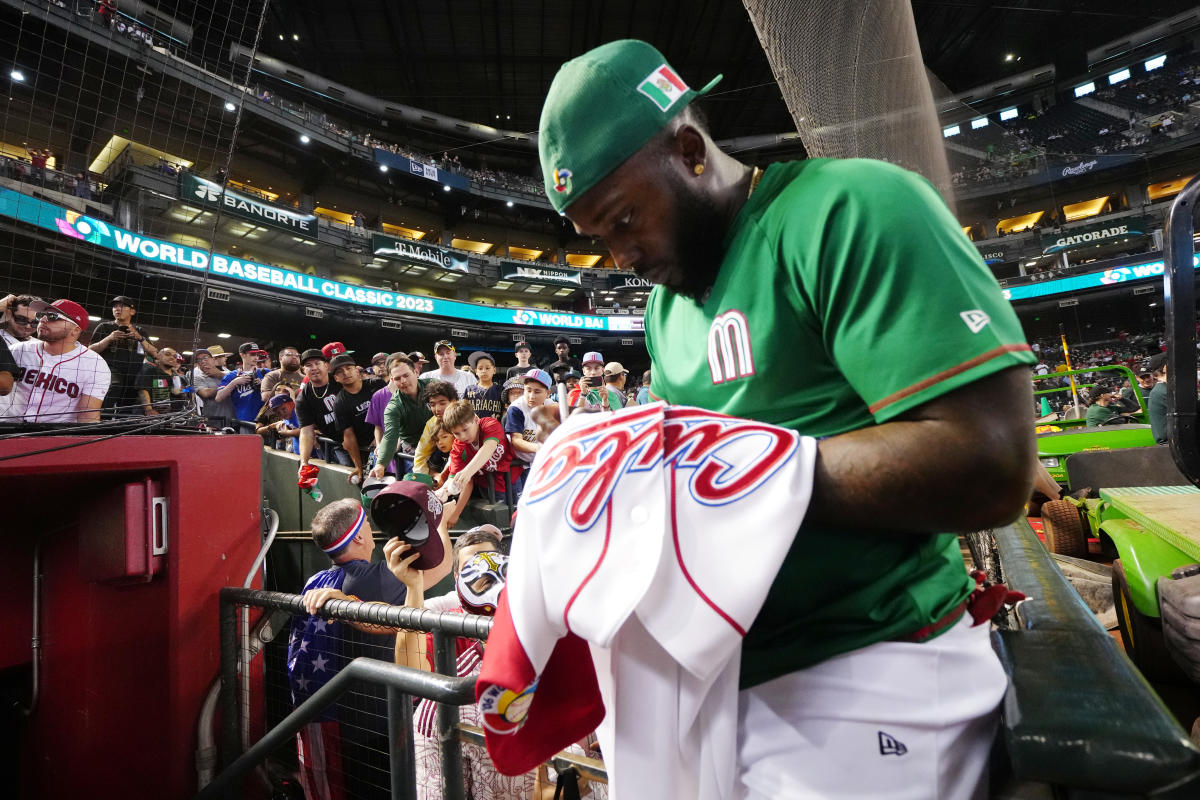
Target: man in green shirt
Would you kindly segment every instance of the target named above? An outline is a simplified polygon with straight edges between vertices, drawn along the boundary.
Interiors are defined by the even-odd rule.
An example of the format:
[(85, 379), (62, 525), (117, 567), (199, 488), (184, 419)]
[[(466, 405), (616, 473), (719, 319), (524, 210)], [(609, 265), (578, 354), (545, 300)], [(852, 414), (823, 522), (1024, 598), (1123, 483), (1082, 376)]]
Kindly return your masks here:
[(1167, 353), (1159, 353), (1150, 360), (1149, 369), (1156, 379), (1147, 399), (1147, 409), (1153, 437), (1157, 444), (1167, 444), (1169, 440), (1168, 433), (1167, 382), (1168, 378)]
[(1115, 407), (1119, 405), (1119, 401), (1111, 391), (1104, 391), (1099, 393), (1095, 400), (1088, 408), (1086, 415), (1086, 427), (1100, 427), (1114, 418), (1120, 416)]
[[(937, 191), (920, 176), (881, 161), (817, 159), (753, 169), (718, 150), (692, 100), (712, 88), (690, 89), (650, 44), (626, 39), (602, 46), (562, 66), (547, 95), (539, 131), (539, 148), (548, 199), (581, 235), (604, 239), (618, 265), (658, 284), (648, 302), (645, 326), (653, 373), (652, 397), (781, 425), (821, 439), (809, 512), (742, 648), (738, 759), (742, 788), (761, 796), (968, 796), (982, 778), (1005, 677), (989, 645), (987, 625), (972, 627), (962, 608), (973, 587), (953, 534), (1011, 522), (1029, 497), (1034, 459), (1029, 366), (1035, 363), (1014, 312)], [(755, 534), (751, 520), (744, 530), (723, 532), (725, 547), (752, 554)], [(858, 692), (849, 704), (837, 698), (837, 674)], [(889, 757), (913, 766), (888, 773)]]
[(390, 372), (391, 385), (398, 387), (384, 412), (384, 432), (376, 452), (376, 463), (370, 472), (371, 477), (384, 477), (387, 467), (395, 456), (400, 442), (408, 446), (410, 450), (415, 450), (425, 426), (432, 413), (426, 404), (420, 401), (421, 393), (431, 380), (418, 378), (412, 361), (406, 357), (394, 355)]

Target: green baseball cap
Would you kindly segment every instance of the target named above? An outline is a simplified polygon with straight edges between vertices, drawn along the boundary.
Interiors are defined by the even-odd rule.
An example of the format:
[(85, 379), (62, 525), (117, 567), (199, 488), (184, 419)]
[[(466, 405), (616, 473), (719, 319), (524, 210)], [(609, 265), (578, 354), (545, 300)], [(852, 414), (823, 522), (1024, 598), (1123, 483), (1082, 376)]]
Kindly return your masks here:
[(695, 98), (710, 91), (723, 78), (720, 74), (699, 90), (692, 89), (681, 79), (658, 50), (644, 41), (629, 39), (607, 43), (563, 64), (552, 82), (540, 117), (538, 147), (547, 196), (560, 215), (568, 206), (634, 154)]

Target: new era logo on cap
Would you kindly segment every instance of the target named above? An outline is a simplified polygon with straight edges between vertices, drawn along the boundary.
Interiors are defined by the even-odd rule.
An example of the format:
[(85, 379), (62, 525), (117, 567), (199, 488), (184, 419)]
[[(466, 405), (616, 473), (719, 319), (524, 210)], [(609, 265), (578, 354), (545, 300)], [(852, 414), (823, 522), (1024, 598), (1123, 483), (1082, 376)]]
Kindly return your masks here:
[(661, 111), (667, 111), (681, 98), (688, 89), (687, 85), (665, 63), (645, 78), (638, 86), (638, 91), (647, 97), (657, 105)]

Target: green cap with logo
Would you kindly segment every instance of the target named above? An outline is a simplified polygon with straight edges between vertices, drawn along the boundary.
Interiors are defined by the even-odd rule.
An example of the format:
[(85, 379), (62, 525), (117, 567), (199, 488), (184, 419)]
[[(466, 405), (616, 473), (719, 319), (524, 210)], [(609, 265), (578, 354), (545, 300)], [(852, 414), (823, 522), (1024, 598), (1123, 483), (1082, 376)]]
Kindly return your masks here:
[(720, 74), (699, 90), (688, 87), (654, 46), (639, 40), (626, 39), (602, 45), (564, 64), (553, 80), (541, 113), (538, 146), (547, 195), (553, 207), (561, 214), (576, 200), (641, 148), (697, 96), (708, 93), (721, 79)]

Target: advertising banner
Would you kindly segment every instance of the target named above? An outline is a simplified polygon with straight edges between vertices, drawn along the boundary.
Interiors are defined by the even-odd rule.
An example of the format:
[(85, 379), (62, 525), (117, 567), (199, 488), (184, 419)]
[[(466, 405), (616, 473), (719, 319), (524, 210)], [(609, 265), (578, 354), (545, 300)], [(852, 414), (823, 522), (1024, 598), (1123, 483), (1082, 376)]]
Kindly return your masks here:
[(502, 261), (500, 267), (501, 278), (505, 280), (514, 280), (541, 283), (545, 283), (577, 287), (581, 286), (581, 270), (552, 267), (530, 266), (523, 263), (508, 261)]
[(615, 291), (630, 291), (649, 290), (654, 288), (655, 284), (634, 274), (626, 272), (608, 275), (608, 289)]
[(378, 234), (371, 234), (371, 244), (373, 255), (402, 261), (423, 266), (431, 266), (453, 271), (468, 272), (468, 261), (465, 255), (434, 245)]
[(179, 176), (180, 199), (187, 203), (213, 209), (220, 209), (228, 215), (266, 226), (287, 231), (311, 239), (318, 239), (318, 224), (316, 215), (303, 214), (277, 206), (238, 192), (187, 172), (182, 172)]
[(992, 245), (977, 244), (976, 247), (980, 254), (985, 264), (991, 265), (1003, 263), (1009, 261), (1009, 249), (1002, 245), (990, 244)]
[(407, 157), (379, 148), (375, 148), (375, 162), (391, 169), (406, 173), (439, 183), (443, 185), (465, 190), (469, 188), (469, 182), (465, 177)]
[(1150, 221), (1141, 217), (1128, 217), (1106, 223), (1101, 223), (1096, 225), (1069, 229), (1056, 233), (1043, 233), (1041, 239), (1044, 255), (1084, 247), (1133, 236), (1145, 235), (1150, 232)]
[(214, 253), (210, 260), (209, 251), (139, 235), (103, 221), (0, 186), (0, 215), (56, 232), (64, 236), (148, 262), (199, 273), (207, 271), (217, 278), (267, 287), (305, 297), (339, 301), (373, 309), (428, 315), (450, 320), (569, 330), (629, 332), (643, 330), (643, 318), (631, 316), (607, 317), (546, 310), (505, 308), (392, 292), (384, 289), (368, 288), (325, 279), (283, 268), (241, 260), (231, 255)]

